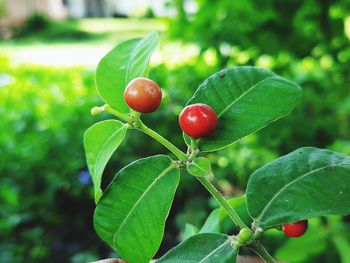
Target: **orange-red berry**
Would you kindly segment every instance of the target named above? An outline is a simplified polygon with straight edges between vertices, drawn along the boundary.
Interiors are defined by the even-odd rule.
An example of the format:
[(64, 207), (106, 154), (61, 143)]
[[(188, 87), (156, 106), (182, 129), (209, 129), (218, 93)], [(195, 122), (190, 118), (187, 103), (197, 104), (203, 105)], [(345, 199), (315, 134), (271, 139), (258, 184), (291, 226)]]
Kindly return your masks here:
[(307, 220), (303, 220), (293, 223), (285, 224), (282, 226), (282, 230), (285, 234), (286, 236), (291, 237), (299, 237), (303, 235), (306, 231), (308, 227), (308, 222)]
[(153, 112), (158, 109), (160, 105), (162, 97), (162, 93), (160, 87), (153, 81), (149, 79), (140, 77), (133, 80), (128, 84), (126, 88), (124, 93), (124, 97), (125, 101), (130, 108), (138, 112), (144, 113), (148, 113)]
[(182, 130), (188, 135), (193, 138), (203, 138), (207, 137), (213, 133), (217, 125), (217, 116), (214, 110), (209, 106), (205, 104), (198, 103), (198, 104), (189, 105), (183, 109), (179, 116), (179, 123)]

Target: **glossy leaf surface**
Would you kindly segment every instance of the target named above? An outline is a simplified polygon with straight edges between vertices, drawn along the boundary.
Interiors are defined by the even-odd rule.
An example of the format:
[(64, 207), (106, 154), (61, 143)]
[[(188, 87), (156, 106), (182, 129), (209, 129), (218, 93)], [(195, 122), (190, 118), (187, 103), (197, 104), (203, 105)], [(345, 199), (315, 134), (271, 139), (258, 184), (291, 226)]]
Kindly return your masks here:
[(205, 103), (214, 109), (218, 117), (218, 125), (215, 131), (210, 137), (199, 140), (199, 148), (204, 151), (213, 151), (223, 148), (248, 135), (261, 129), (269, 124), (269, 123), (278, 119), (289, 113), (300, 101), (302, 94), (302, 89), (297, 85), (267, 70), (250, 66), (228, 68), (220, 72), (215, 73), (202, 83), (193, 96), (186, 105), (197, 103)]
[(95, 229), (99, 236), (112, 247), (117, 250), (119, 255), (130, 263), (146, 263), (154, 256), (160, 245), (164, 232), (164, 225), (170, 209), (179, 180), (179, 169), (174, 164), (169, 157), (161, 155), (151, 157), (138, 160), (127, 166), (118, 173), (101, 198), (95, 210), (94, 217), (94, 223)]
[(246, 195), (248, 212), (257, 222), (258, 226), (264, 228), (284, 223), (293, 222), (312, 217), (321, 216), (332, 214), (343, 215), (350, 214), (350, 157), (336, 152), (309, 147), (301, 148), (262, 167), (252, 174), (248, 183)]
[(216, 233), (204, 233), (202, 234), (194, 235), (177, 246), (171, 250), (158, 260), (155, 262), (160, 263), (229, 263), (236, 262), (237, 252), (231, 245), (231, 240), (227, 235)]

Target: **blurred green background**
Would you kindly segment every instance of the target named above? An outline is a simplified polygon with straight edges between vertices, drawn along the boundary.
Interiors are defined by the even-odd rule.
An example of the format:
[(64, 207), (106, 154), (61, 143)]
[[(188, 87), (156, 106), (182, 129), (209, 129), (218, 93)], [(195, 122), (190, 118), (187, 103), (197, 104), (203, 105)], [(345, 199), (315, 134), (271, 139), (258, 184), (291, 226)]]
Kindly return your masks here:
[[(241, 1), (219, 0), (183, 0), (161, 1), (168, 13), (157, 15), (153, 7), (146, 5), (118, 18), (85, 18), (94, 14), (75, 19), (53, 20), (42, 14), (32, 12), (23, 23), (6, 24), (10, 11), (6, 1), (1, 0), (0, 8), (0, 114), (0, 262), (83, 262), (116, 256), (96, 235), (91, 224), (94, 206), (93, 189), (85, 161), (83, 142), (84, 131), (95, 122), (112, 117), (105, 114), (93, 118), (89, 112), (91, 107), (102, 104), (94, 85), (94, 71), (100, 58), (117, 43), (132, 37), (141, 37), (154, 30), (161, 34), (160, 44), (152, 59), (150, 77), (160, 84), (165, 94), (161, 107), (156, 113), (144, 116), (145, 122), (184, 150), (185, 146), (177, 122), (177, 116), (196, 88), (211, 74), (227, 66), (254, 65), (269, 69), (299, 84), (304, 90), (303, 102), (290, 115), (225, 149), (208, 155), (213, 164), (217, 186), (226, 196), (238, 196), (242, 194), (251, 173), (268, 162), (299, 147), (308, 146), (327, 148), (350, 155), (350, 2), (346, 0), (263, 0)], [(350, 262), (350, 217), (332, 217), (310, 219), (310, 231), (301, 239), (287, 239), (278, 231), (267, 231), (263, 241), (276, 257), (291, 262)], [(187, 222), (200, 227), (216, 204), (191, 176), (184, 173), (167, 223), (165, 236), (158, 256), (180, 241)], [(118, 170), (135, 159), (166, 152), (164, 148), (138, 132), (132, 130), (106, 168), (103, 181), (105, 187)]]

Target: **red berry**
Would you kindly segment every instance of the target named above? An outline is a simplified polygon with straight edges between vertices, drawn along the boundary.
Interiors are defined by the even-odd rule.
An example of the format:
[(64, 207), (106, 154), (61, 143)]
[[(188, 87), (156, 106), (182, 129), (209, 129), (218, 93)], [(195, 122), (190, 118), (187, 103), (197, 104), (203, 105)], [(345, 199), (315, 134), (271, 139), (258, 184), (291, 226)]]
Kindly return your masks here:
[(154, 112), (160, 105), (162, 97), (162, 92), (158, 85), (153, 81), (149, 79), (140, 77), (133, 80), (128, 84), (125, 90), (124, 94), (124, 98), (128, 106), (137, 112), (146, 113)]
[(189, 105), (183, 109), (179, 116), (179, 123), (182, 130), (188, 135), (193, 138), (203, 138), (209, 136), (215, 129), (217, 125), (217, 116), (215, 112), (212, 108), (205, 104), (198, 103), (198, 104)]
[(285, 224), (282, 227), (282, 229), (286, 236), (291, 237), (299, 237), (303, 235), (306, 231), (308, 227), (308, 222), (307, 220), (304, 220), (293, 223)]

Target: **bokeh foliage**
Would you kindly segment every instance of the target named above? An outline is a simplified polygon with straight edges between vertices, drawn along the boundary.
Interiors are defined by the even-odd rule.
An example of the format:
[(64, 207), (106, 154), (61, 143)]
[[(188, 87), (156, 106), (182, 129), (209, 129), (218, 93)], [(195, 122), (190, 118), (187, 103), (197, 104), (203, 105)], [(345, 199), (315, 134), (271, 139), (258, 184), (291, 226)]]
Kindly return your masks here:
[[(237, 65), (254, 65), (267, 68), (298, 83), (304, 90), (303, 102), (287, 117), (217, 153), (210, 153), (206, 156), (211, 160), (217, 181), (217, 187), (228, 196), (240, 195), (244, 189), (249, 175), (258, 168), (281, 155), (303, 146), (324, 147), (350, 155), (350, 17), (350, 5), (348, 0), (290, 0), (286, 1), (270, 0), (258, 1), (196, 0), (197, 11), (190, 13), (186, 10), (184, 0), (175, 0), (170, 3), (177, 8), (178, 16), (169, 20), (168, 29), (162, 36), (165, 43), (171, 43), (175, 39), (198, 48), (198, 57), (171, 66), (166, 61), (153, 66), (149, 76), (160, 84), (166, 95), (158, 112), (144, 117), (145, 122), (185, 150), (177, 122), (177, 117), (183, 106), (203, 80), (212, 73), (226, 66)], [(82, 67), (62, 68), (27, 65), (13, 66), (7, 58), (0, 57), (0, 204), (0, 262), (83, 262), (109, 256), (110, 251), (97, 237), (92, 228), (92, 213), (94, 206), (92, 187), (87, 170), (82, 143), (83, 133), (92, 123), (110, 117), (105, 114), (96, 118), (89, 115), (90, 107), (103, 104), (97, 97), (93, 71)], [(347, 262), (350, 236), (349, 217), (330, 217), (310, 220), (310, 233), (298, 241), (288, 240), (279, 232), (271, 231), (266, 234), (264, 242), (279, 258), (296, 262)], [(167, 224), (164, 242), (158, 255), (162, 254), (178, 241), (186, 223), (191, 223), (199, 228), (216, 204), (189, 175), (183, 174)], [(166, 152), (163, 148), (145, 136), (136, 132), (120, 146), (120, 150), (107, 167), (103, 187), (121, 167), (139, 158)], [(65, 26), (57, 27), (52, 25), (44, 30), (44, 39), (53, 32), (62, 31)], [(41, 37), (39, 31), (34, 34), (22, 35), (18, 41), (25, 44), (26, 39)], [(308, 250), (303, 249), (310, 243), (317, 245)], [(79, 39), (84, 40), (84, 34), (79, 34)], [(227, 226), (226, 231), (232, 231), (232, 226)]]

